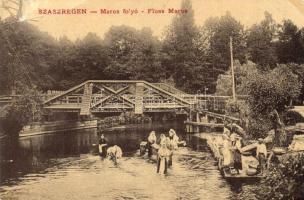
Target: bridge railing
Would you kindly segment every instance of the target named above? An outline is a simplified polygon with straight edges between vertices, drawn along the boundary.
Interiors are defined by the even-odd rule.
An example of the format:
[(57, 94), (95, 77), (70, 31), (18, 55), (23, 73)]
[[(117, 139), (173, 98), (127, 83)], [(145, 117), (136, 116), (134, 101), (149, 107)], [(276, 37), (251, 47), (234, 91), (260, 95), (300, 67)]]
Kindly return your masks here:
[(187, 95), (186, 93), (168, 84), (164, 83), (154, 83), (152, 84), (163, 89), (163, 90), (167, 90), (166, 91), (176, 95)]

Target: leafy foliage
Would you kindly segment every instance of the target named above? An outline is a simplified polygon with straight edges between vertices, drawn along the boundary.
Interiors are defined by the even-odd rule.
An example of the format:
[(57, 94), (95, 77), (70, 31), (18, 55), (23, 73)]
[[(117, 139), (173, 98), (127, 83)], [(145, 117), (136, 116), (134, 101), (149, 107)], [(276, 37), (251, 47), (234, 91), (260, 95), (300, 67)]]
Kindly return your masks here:
[[(244, 91), (243, 85), (245, 85), (247, 81), (247, 77), (249, 77), (253, 74), (257, 73), (258, 70), (256, 64), (253, 63), (249, 61), (247, 63), (241, 64), (240, 64), (237, 59), (234, 63), (234, 71), (235, 77), (236, 93), (239, 95), (245, 95), (247, 91)], [(219, 95), (223, 95), (232, 96), (232, 83), (231, 68), (229, 68), (226, 72), (220, 75), (219, 76), (217, 80), (216, 90), (216, 94)]]
[(202, 83), (207, 82), (205, 73), (206, 69), (206, 65), (202, 65), (201, 58), (203, 53), (200, 47), (200, 35), (198, 27), (194, 24), (194, 14), (190, 0), (183, 0), (182, 3), (181, 8), (188, 10), (187, 14), (183, 15), (178, 15), (173, 19), (172, 23), (168, 28), (162, 47), (162, 51), (165, 55), (163, 58), (162, 63), (165, 67), (168, 77), (172, 74), (175, 81), (175, 85), (180, 88), (189, 92), (196, 92), (197, 90), (202, 89)]
[(299, 66), (304, 62), (304, 29), (297, 28), (291, 20), (285, 20), (281, 25), (274, 21), (271, 15), (266, 12), (264, 20), (247, 29), (227, 12), (224, 16), (209, 18), (199, 27), (194, 22), (194, 13), (192, 7), (191, 0), (182, 0), (181, 8), (188, 10), (187, 14), (180, 14), (175, 16), (165, 32), (162, 41), (154, 36), (151, 28), (144, 28), (140, 30), (124, 25), (111, 27), (102, 39), (94, 33), (88, 33), (85, 37), (74, 42), (65, 37), (56, 40), (29, 23), (23, 22), (6, 25), (0, 19), (0, 94), (7, 94), (21, 91), (24, 84), (45, 91), (49, 89), (62, 90), (89, 79), (141, 79), (153, 82), (157, 82), (172, 79), (175, 86), (189, 93), (196, 93), (208, 87), (208, 93), (215, 93), (226, 95), (231, 95), (229, 79), (230, 56), (229, 47), (229, 37), (233, 37), (233, 49), (234, 59), (240, 63), (235, 63), (237, 94), (244, 94), (239, 86), (244, 73), (248, 70), (247, 65), (255, 65), (250, 60), (257, 64), (257, 68), (266, 71), (277, 67), (278, 62), (287, 64), (294, 73), (302, 77), (301, 67), (296, 67), (295, 63)]
[(36, 85), (43, 90), (52, 86), (52, 79), (47, 73), (56, 56), (56, 44), (55, 40), (45, 33), (43, 33), (33, 26), (27, 23), (17, 23), (9, 25), (0, 22), (0, 61), (0, 80), (1, 84), (0, 89), (1, 93), (8, 93), (13, 90), (18, 90), (18, 85), (24, 85), (31, 86)]
[(109, 64), (106, 68), (105, 71), (110, 79), (143, 79), (148, 81), (155, 82), (159, 80), (163, 77), (164, 73), (161, 67), (160, 43), (158, 39), (153, 36), (150, 28), (144, 28), (139, 31), (133, 28), (125, 26), (117, 26), (111, 28), (105, 37), (105, 44), (108, 50), (108, 54), (111, 59)]
[(268, 114), (270, 112), (276, 109), (280, 112), (285, 110), (287, 104), (288, 105), (291, 99), (295, 99), (299, 96), (301, 87), (301, 83), (298, 78), (286, 65), (281, 65), (276, 68), (268, 72), (258, 72), (247, 77), (248, 78), (246, 83), (243, 87), (246, 92), (249, 96), (248, 100), (252, 110), (256, 113)]
[(304, 195), (304, 154), (299, 152), (298, 154), (290, 155), (283, 159), (283, 161), (272, 166), (267, 174), (266, 178), (262, 182), (260, 186), (257, 190), (257, 195), (258, 199), (275, 200), (287, 200), (291, 199), (298, 200), (303, 199)]
[(299, 30), (297, 26), (290, 20), (284, 20), (282, 25), (280, 25), (279, 38), (278, 42), (277, 43), (277, 50), (278, 58), (280, 63), (288, 63), (292, 62), (297, 63), (303, 63), (304, 61), (304, 40), (303, 29)]
[(230, 64), (230, 51), (229, 42), (231, 36), (233, 38), (233, 42), (234, 58), (238, 60), (242, 63), (245, 61), (245, 52), (246, 54), (245, 47), (245, 34), (243, 25), (231, 16), (231, 15), (228, 11), (225, 15), (219, 18), (211, 18), (206, 21), (204, 25), (203, 30), (208, 33), (209, 43), (209, 53), (212, 60), (212, 64), (217, 68), (225, 71), (229, 68)]
[(265, 19), (259, 24), (254, 24), (248, 31), (247, 40), (247, 44), (249, 55), (249, 60), (250, 60), (259, 65), (261, 69), (267, 69), (275, 67), (277, 60), (275, 41), (278, 27), (276, 23), (273, 19), (270, 13), (266, 12), (265, 13)]
[(18, 135), (19, 131), (23, 128), (22, 127), (30, 122), (39, 121), (41, 120), (42, 110), (42, 102), (40, 93), (35, 89), (32, 89), (25, 87), (22, 95), (7, 108), (6, 115), (3, 121), (3, 128), (6, 134)]
[[(278, 129), (278, 138), (282, 138), (277, 143), (281, 145), (283, 143), (284, 133), (279, 131), (281, 127), (275, 123), (279, 121), (277, 114), (272, 112), (277, 111), (281, 114), (286, 110), (286, 106), (288, 106), (292, 100), (296, 100), (303, 89), (302, 81), (303, 71), (298, 65), (278, 65), (275, 69), (267, 71), (262, 71), (253, 63), (249, 62), (240, 66), (239, 62), (235, 64), (235, 75), (237, 95), (247, 95), (246, 102), (228, 102), (226, 106), (226, 112), (231, 115), (233, 115), (242, 119), (244, 126), (253, 138), (264, 137), (269, 130), (273, 128)], [(225, 74), (218, 79), (217, 94), (224, 95), (231, 95), (231, 80), (230, 69)]]

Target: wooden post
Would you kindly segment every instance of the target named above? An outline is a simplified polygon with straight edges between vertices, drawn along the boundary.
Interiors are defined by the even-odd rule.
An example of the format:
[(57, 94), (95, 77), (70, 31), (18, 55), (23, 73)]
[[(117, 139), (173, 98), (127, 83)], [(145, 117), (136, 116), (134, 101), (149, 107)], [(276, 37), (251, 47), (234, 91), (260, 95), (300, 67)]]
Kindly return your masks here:
[(200, 122), (200, 116), (199, 112), (196, 112), (196, 122)]
[(230, 52), (231, 64), (231, 68), (232, 84), (232, 92), (233, 100), (236, 101), (236, 97), (235, 86), (234, 71), (233, 60), (233, 50), (232, 41), (232, 37), (230, 37)]

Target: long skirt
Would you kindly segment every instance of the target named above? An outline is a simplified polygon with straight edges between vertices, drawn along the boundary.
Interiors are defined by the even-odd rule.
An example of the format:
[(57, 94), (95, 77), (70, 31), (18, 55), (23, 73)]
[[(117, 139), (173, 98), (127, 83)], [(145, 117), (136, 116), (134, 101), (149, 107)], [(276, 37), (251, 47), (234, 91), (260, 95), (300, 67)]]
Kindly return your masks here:
[(241, 155), (240, 151), (236, 150), (234, 152), (234, 158), (233, 156), (234, 160), (234, 168), (240, 170), (242, 170), (242, 166)]
[(167, 164), (168, 166), (167, 158), (161, 158), (159, 157), (157, 161), (157, 173), (164, 174), (168, 173), (167, 172)]
[(148, 157), (151, 157), (153, 152), (152, 151), (152, 145), (149, 141), (147, 144), (148, 152)]
[(106, 157), (106, 145), (104, 144), (99, 144), (99, 155), (102, 157)]
[(173, 162), (173, 152), (171, 152), (168, 159), (168, 167), (171, 167)]

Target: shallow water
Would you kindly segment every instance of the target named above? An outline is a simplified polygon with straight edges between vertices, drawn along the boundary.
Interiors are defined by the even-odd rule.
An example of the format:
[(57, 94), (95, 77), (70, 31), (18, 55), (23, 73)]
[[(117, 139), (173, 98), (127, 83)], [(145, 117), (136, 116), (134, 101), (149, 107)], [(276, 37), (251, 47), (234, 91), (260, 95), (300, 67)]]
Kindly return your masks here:
[(0, 189), (1, 199), (48, 199), (52, 200), (65, 199), (77, 200), (84, 199), (92, 200), (99, 199), (155, 199), (159, 200), (182, 199), (218, 199), (238, 199), (238, 190), (245, 186), (234, 188), (221, 177), (214, 160), (205, 142), (196, 137), (184, 134), (182, 128), (176, 126), (177, 131), (188, 143), (187, 147), (180, 148), (174, 153), (173, 166), (169, 170), (167, 175), (156, 174), (156, 164), (145, 156), (139, 156), (138, 148), (140, 141), (145, 139), (150, 130), (157, 130), (158, 134), (168, 130), (167, 125), (159, 127), (147, 126), (135, 129), (123, 130), (116, 130), (104, 132), (110, 144), (117, 144), (121, 146), (124, 152), (124, 156), (120, 161), (118, 166), (114, 166), (111, 161), (101, 159), (89, 153), (90, 146), (97, 141), (96, 130), (86, 130), (85, 132), (38, 136), (20, 140), (18, 150), (19, 158), (15, 156), (14, 162), (10, 165), (9, 169), (2, 166), (2, 170), (5, 174)]

